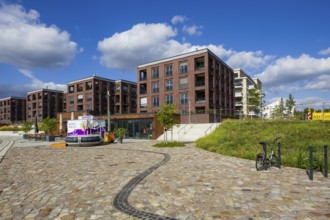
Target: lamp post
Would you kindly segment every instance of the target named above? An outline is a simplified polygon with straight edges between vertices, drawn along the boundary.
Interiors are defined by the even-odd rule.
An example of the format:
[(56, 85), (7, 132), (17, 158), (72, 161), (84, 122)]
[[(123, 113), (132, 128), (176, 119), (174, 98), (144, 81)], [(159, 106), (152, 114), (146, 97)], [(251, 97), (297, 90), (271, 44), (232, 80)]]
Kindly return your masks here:
[(108, 132), (111, 132), (111, 121), (110, 116), (111, 118), (110, 103), (110, 91), (107, 91), (107, 106), (108, 120)]

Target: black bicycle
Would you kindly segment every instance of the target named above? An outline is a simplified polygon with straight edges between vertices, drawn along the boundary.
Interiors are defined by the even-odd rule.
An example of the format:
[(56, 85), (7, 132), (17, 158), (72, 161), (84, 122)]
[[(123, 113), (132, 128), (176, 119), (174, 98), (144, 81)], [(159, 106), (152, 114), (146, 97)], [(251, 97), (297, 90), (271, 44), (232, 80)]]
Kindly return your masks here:
[[(263, 170), (263, 169), (267, 170), (269, 167), (278, 165), (278, 159), (275, 153), (275, 152), (274, 148), (279, 145), (278, 139), (279, 141), (280, 137), (276, 137), (272, 143), (268, 142), (259, 142), (263, 147), (263, 153), (261, 153), (257, 154), (256, 161), (256, 169), (259, 170)], [(271, 145), (271, 152), (269, 157), (267, 157), (267, 146)]]

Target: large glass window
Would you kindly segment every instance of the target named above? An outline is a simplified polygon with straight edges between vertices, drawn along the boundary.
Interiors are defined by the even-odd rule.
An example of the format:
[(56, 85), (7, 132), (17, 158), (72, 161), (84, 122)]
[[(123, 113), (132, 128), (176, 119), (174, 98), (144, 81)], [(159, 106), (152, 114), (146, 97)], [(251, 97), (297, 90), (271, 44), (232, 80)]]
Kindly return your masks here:
[(154, 79), (159, 78), (159, 68), (157, 67), (153, 68), (152, 69), (152, 78)]
[(167, 80), (166, 83), (166, 91), (172, 91), (173, 89), (173, 81), (171, 80)]
[(165, 75), (168, 76), (172, 76), (172, 64), (168, 64), (170, 65), (166, 65), (165, 70)]
[(152, 89), (153, 93), (158, 93), (159, 91), (159, 83), (157, 82), (153, 82), (152, 85)]
[(186, 77), (184, 78), (180, 78), (180, 89), (187, 89), (188, 87), (188, 78)]
[(142, 97), (144, 98), (140, 98), (140, 108), (146, 108), (147, 106), (147, 97)]
[(183, 104), (188, 104), (188, 94), (186, 93), (180, 93), (180, 103)]
[(180, 64), (180, 73), (187, 73), (188, 71), (188, 63), (187, 62), (183, 62), (181, 63)]
[(147, 74), (146, 70), (141, 70), (140, 73), (140, 80), (142, 81), (147, 80)]
[(153, 102), (153, 107), (159, 107), (159, 96), (155, 96), (152, 98)]
[(167, 95), (165, 96), (166, 100), (166, 104), (172, 104), (173, 102), (173, 95)]

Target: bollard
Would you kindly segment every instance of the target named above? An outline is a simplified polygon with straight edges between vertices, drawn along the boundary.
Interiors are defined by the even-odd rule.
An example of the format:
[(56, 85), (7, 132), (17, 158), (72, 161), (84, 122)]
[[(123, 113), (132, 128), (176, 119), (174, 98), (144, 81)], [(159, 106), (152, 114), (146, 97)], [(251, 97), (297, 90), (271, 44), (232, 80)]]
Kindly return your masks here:
[(278, 159), (277, 164), (278, 168), (281, 169), (281, 145), (282, 144), (278, 143), (278, 156), (277, 161)]
[(324, 177), (328, 177), (328, 148), (326, 144), (324, 147)]
[(310, 165), (309, 176), (310, 180), (313, 180), (313, 148), (311, 145), (309, 148), (309, 159)]

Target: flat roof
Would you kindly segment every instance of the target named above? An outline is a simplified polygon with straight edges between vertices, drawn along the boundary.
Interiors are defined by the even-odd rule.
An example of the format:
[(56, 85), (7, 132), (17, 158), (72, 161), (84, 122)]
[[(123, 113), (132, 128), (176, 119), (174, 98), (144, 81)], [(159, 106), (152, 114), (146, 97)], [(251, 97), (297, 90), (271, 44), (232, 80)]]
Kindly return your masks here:
[(206, 47), (205, 49), (198, 49), (195, 51), (190, 52), (174, 56), (158, 60), (154, 61), (153, 61), (139, 65), (138, 68), (147, 67), (145, 66), (153, 65), (164, 62), (172, 61), (173, 60), (187, 57), (200, 54), (205, 53), (209, 51)]
[(117, 83), (118, 82), (122, 82), (130, 84), (137, 85), (137, 83), (135, 82), (130, 81), (121, 79), (119, 80), (114, 81)]
[(65, 92), (61, 90), (44, 89), (38, 89), (40, 90), (36, 90), (28, 92), (27, 94), (32, 94), (33, 93), (46, 91), (50, 92), (63, 93)]
[(0, 98), (0, 101), (2, 101), (10, 99), (17, 99), (26, 100), (26, 98), (25, 97), (21, 97), (9, 96), (11, 97)]
[(71, 84), (78, 83), (84, 81), (93, 79), (97, 79), (105, 81), (113, 82), (113, 83), (116, 81), (102, 77), (96, 76), (95, 74), (92, 76), (81, 79), (69, 82), (66, 84)]
[(200, 49), (196, 48), (196, 50), (191, 52), (186, 53), (174, 56), (150, 62), (139, 65), (138, 68), (141, 68), (146, 67), (151, 65), (155, 65), (160, 63), (167, 62), (174, 60), (179, 59), (196, 55), (205, 53), (209, 53), (213, 56), (220, 62), (230, 69), (233, 70), (233, 69), (222, 60), (215, 54), (209, 49), (207, 48)]

